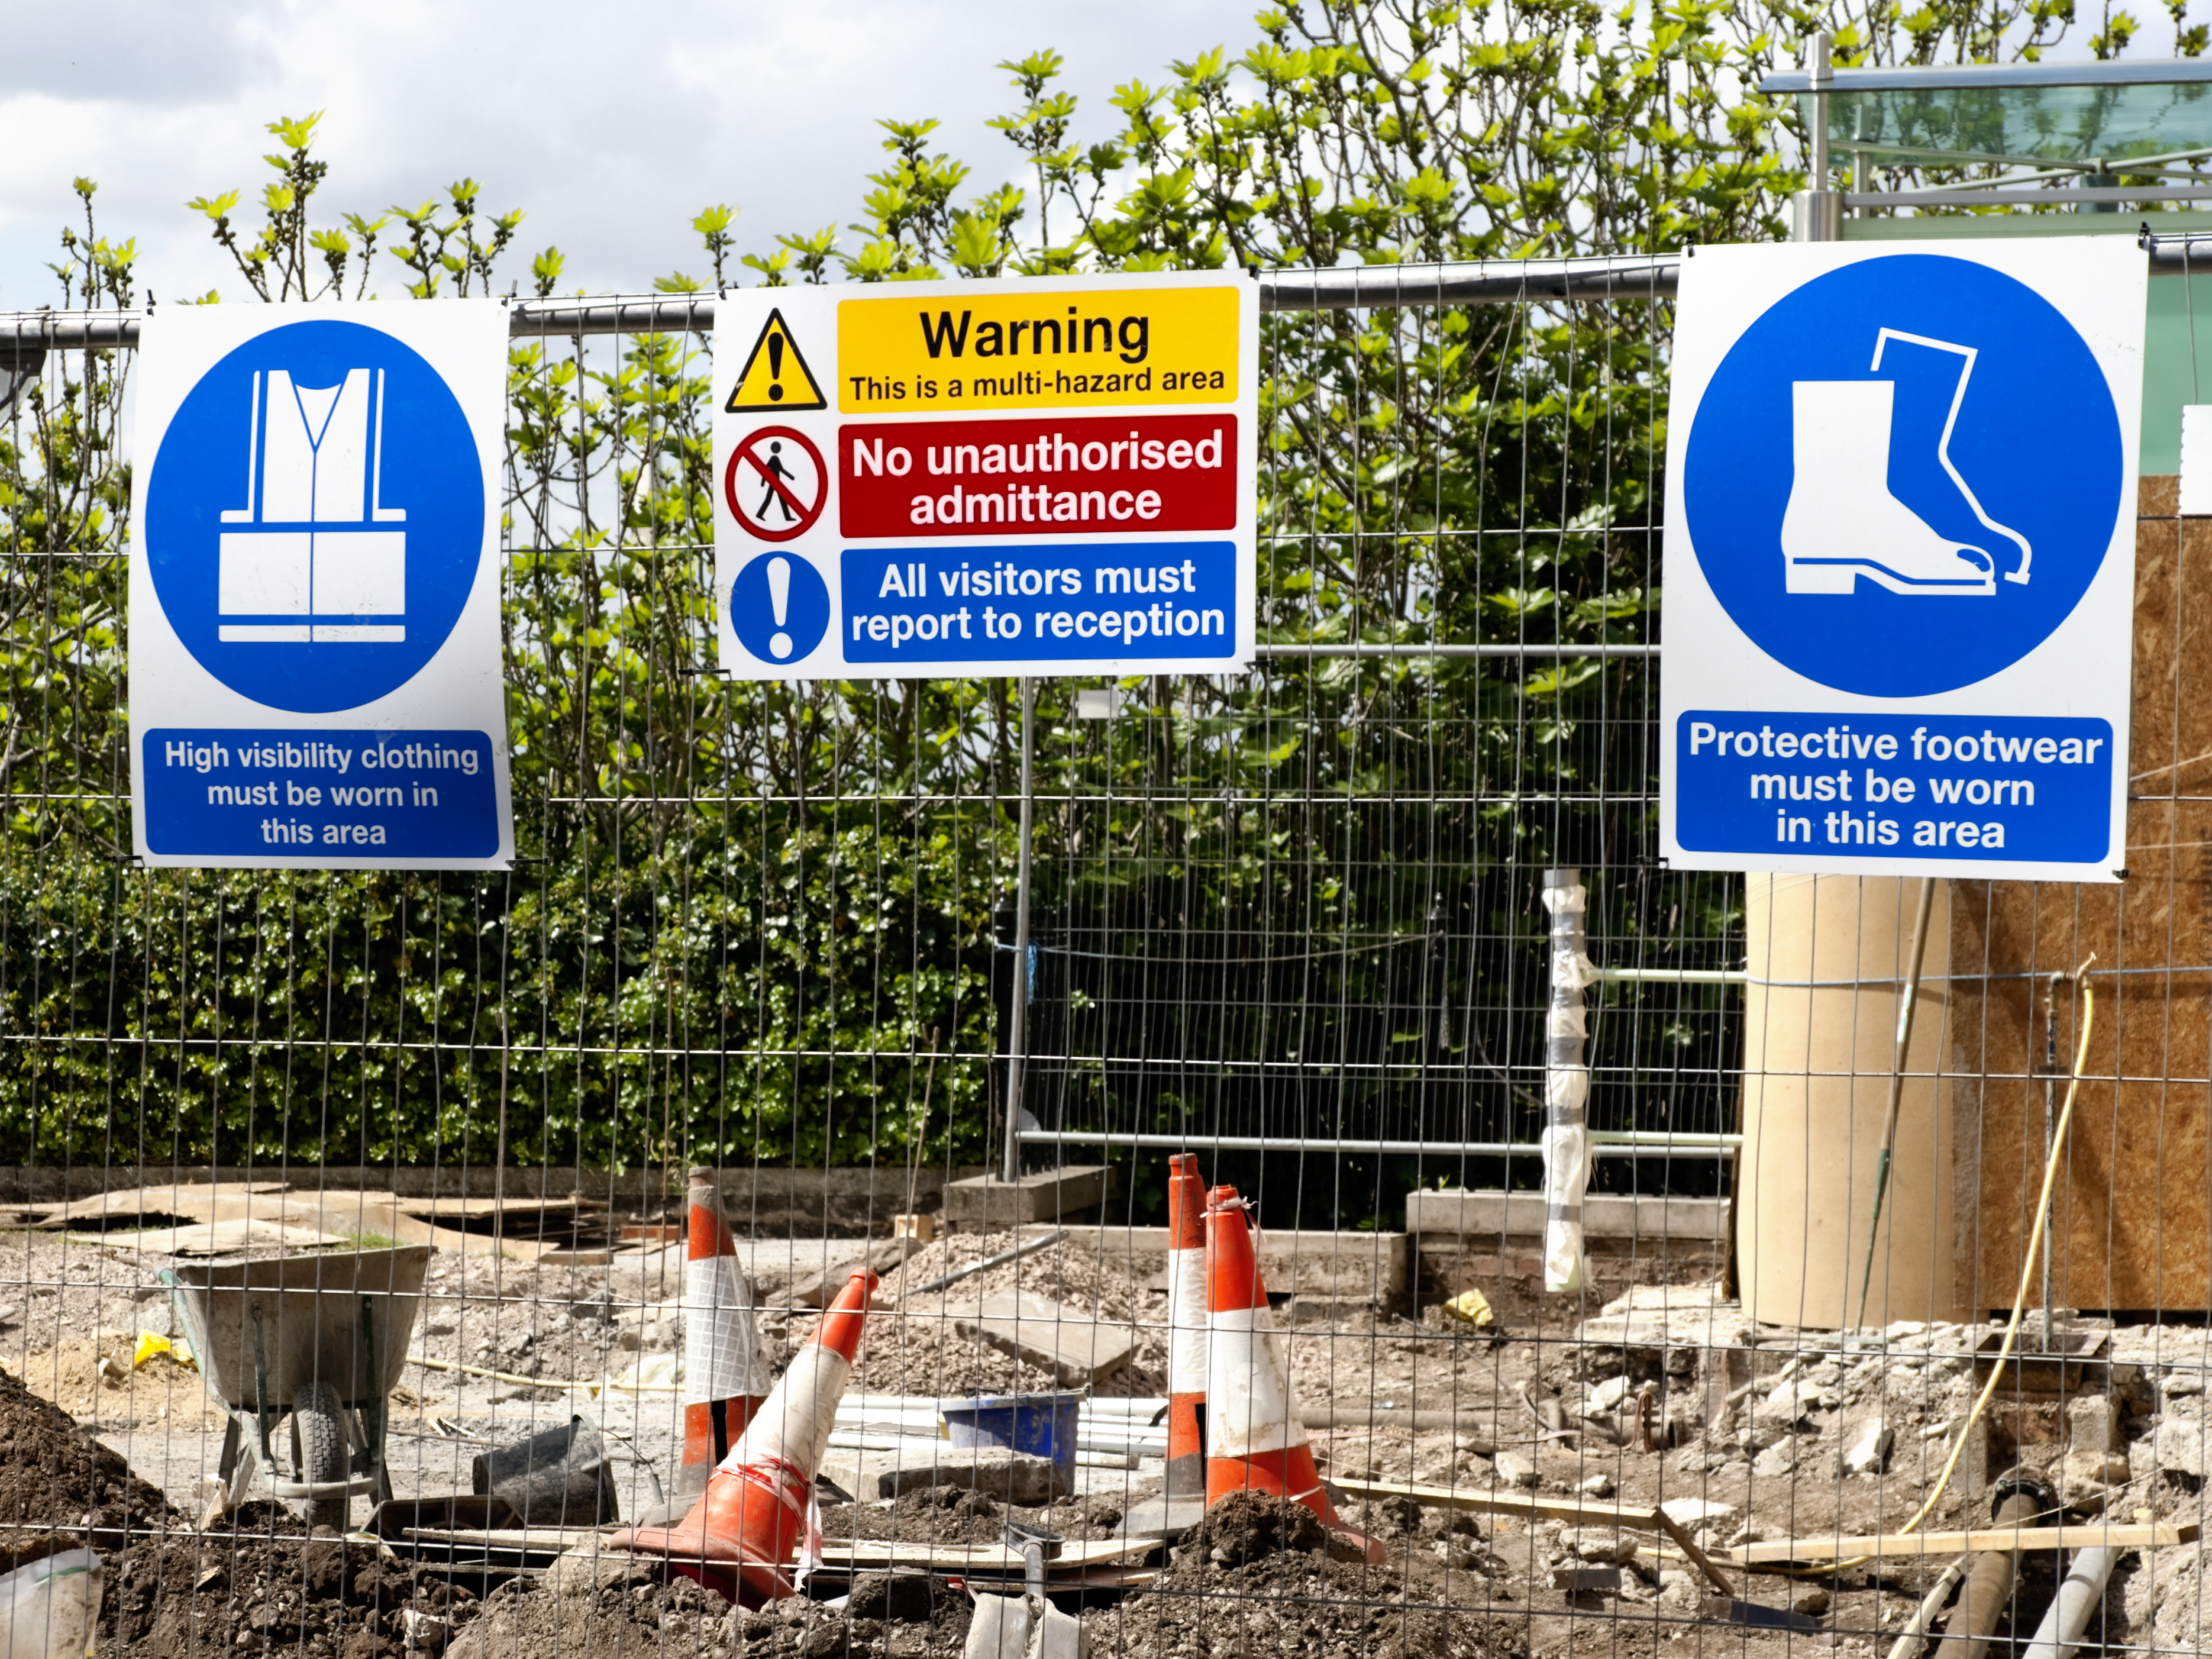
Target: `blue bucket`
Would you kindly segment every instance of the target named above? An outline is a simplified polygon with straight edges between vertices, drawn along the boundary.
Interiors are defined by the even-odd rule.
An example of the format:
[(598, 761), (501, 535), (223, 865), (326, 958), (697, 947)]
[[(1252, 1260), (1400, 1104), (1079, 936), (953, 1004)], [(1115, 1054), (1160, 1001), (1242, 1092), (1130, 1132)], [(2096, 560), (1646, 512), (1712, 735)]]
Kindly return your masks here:
[(981, 1397), (941, 1409), (952, 1445), (963, 1449), (1004, 1447), (1049, 1459), (1056, 1467), (1064, 1484), (1073, 1486), (1081, 1394)]

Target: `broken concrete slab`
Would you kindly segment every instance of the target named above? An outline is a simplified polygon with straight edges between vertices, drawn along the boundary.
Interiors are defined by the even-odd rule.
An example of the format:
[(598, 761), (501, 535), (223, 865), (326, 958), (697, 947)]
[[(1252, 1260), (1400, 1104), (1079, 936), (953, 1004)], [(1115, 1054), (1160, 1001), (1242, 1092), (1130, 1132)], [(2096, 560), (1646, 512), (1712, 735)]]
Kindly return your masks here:
[(2136, 1443), (2148, 1448), (2148, 1463), (2153, 1471), (2176, 1473), (2203, 1480), (2212, 1465), (2207, 1455), (2207, 1422), (2203, 1419), (2170, 1413), (2161, 1419), (2148, 1441)]
[(2124, 1415), (2118, 1401), (2107, 1395), (2099, 1394), (2075, 1398), (2067, 1405), (2067, 1433), (2069, 1451), (2104, 1455), (2124, 1449)]
[(1739, 1513), (1738, 1506), (1692, 1497), (1686, 1497), (1666, 1501), (1659, 1505), (1660, 1512), (1677, 1526), (1692, 1533), (1711, 1529), (1733, 1518)]
[(985, 1298), (976, 1313), (956, 1315), (955, 1329), (962, 1334), (976, 1336), (993, 1347), (1050, 1372), (1062, 1386), (1091, 1385), (1111, 1377), (1127, 1364), (1134, 1349), (1133, 1332), (1126, 1327), (1108, 1323), (1041, 1297), (1017, 1292)]
[(1532, 1488), (1538, 1484), (1538, 1472), (1533, 1462), (1516, 1452), (1498, 1451), (1493, 1458), (1493, 1467), (1501, 1484), (1512, 1487)]
[(775, 1304), (793, 1307), (825, 1308), (863, 1267), (881, 1275), (893, 1270), (921, 1247), (917, 1238), (908, 1236), (858, 1248), (849, 1258), (829, 1265), (819, 1272), (800, 1277), (788, 1291), (773, 1298)]
[(1070, 1165), (1020, 1177), (1009, 1183), (989, 1175), (948, 1183), (944, 1189), (945, 1222), (950, 1228), (988, 1231), (1035, 1224), (1088, 1218), (1113, 1196), (1116, 1174), (1111, 1166)]
[(892, 1499), (906, 1492), (939, 1486), (953, 1486), (977, 1492), (1006, 1504), (1028, 1508), (1048, 1504), (1068, 1490), (1054, 1464), (1048, 1458), (1002, 1448), (956, 1449), (948, 1444), (935, 1452), (928, 1462), (903, 1462), (877, 1474), (876, 1496)]
[(1638, 1540), (1618, 1529), (1586, 1528), (1570, 1530), (1562, 1540), (1568, 1551), (1580, 1560), (1597, 1565), (1618, 1566), (1627, 1565), (1635, 1559), (1639, 1549)]
[(1844, 1470), (1850, 1474), (1877, 1474), (1884, 1468), (1894, 1442), (1894, 1432), (1883, 1420), (1876, 1419), (1866, 1422), (1848, 1435), (1842, 1457)]

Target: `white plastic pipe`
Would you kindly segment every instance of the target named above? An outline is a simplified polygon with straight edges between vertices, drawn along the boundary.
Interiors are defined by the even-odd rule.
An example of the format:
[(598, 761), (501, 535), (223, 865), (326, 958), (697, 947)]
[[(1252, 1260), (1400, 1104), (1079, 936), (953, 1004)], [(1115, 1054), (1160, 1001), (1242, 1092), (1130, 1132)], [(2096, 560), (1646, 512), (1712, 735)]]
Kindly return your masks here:
[(2112, 1547), (2094, 1547), (2076, 1552), (2045, 1615), (2027, 1647), (2024, 1659), (2067, 1659), (2077, 1650), (2090, 1620), (2103, 1601), (2107, 1581), (2120, 1553)]

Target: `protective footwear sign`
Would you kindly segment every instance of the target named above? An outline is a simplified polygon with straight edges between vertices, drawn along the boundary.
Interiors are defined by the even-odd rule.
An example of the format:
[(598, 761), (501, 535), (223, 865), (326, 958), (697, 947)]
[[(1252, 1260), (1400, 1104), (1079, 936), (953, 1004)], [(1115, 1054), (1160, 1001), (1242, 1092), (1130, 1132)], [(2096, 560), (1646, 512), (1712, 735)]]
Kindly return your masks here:
[(495, 301), (407, 305), (164, 307), (143, 323), (137, 384), (134, 531), (130, 554), (131, 723), (136, 850), (149, 865), (235, 867), (507, 868), (514, 854), (499, 610), (499, 471), (504, 428), (507, 319)]
[(988, 674), (1220, 672), (1247, 666), (1255, 656), (1257, 291), (1243, 273), (1181, 273), (734, 291), (716, 302), (716, 557), (721, 668), (737, 678), (928, 678)]
[(2131, 236), (1975, 242), (1797, 245), (1707, 248), (1684, 261), (1676, 326), (1668, 453), (1661, 811), (1663, 853), (1676, 868), (2113, 881), (2124, 868), (2136, 489), (2146, 267)]

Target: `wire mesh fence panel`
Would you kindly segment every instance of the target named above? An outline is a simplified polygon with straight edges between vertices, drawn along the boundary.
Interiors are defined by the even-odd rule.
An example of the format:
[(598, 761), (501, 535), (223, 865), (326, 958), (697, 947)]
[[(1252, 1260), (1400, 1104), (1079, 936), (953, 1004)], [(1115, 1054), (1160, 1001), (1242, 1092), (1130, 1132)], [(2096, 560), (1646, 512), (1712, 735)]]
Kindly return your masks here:
[[(2208, 1261), (2201, 708), (2191, 679), (2199, 534), (2160, 480), (2143, 487), (2130, 873), (2117, 890), (1685, 874), (1654, 859), (1668, 288), (1653, 261), (1583, 283), (1420, 270), (1271, 275), (1263, 358), (1260, 657), (1247, 674), (1094, 680), (743, 684), (715, 673), (706, 297), (514, 307), (503, 610), (519, 859), (502, 872), (150, 871), (127, 856), (127, 318), (102, 320), (13, 379), (0, 448), (8, 830), (0, 873), (0, 1344), (8, 1652), (62, 1652), (99, 1557), (96, 1652), (1058, 1652), (1074, 1620), (1102, 1655), (1917, 1650), (1916, 1630), (1972, 1659), (1990, 1641), (2197, 1650)], [(1588, 1068), (1592, 1169), (1562, 1290), (1540, 1176), (1562, 1031)], [(1024, 955), (1016, 876), (1024, 749), (1033, 823)]]

